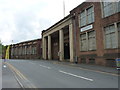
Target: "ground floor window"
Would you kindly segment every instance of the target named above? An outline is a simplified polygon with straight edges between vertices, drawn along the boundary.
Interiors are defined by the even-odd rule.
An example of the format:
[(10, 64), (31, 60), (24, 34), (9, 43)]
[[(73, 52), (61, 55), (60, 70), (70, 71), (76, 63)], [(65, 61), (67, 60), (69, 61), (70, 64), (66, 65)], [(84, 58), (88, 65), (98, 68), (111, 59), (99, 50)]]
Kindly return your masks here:
[(36, 54), (36, 47), (34, 45), (31, 50), (32, 50), (32, 53), (33, 55)]
[[(110, 25), (104, 28), (105, 42), (105, 48), (108, 49), (116, 48), (120, 47), (120, 41), (119, 43), (120, 39), (120, 23), (115, 24), (117, 23)], [(116, 26), (117, 26), (117, 27), (116, 28)]]
[(80, 34), (80, 39), (81, 39), (80, 43), (81, 47), (81, 51), (87, 51), (87, 43), (86, 34), (82, 34), (81, 36)]
[(80, 35), (80, 46), (81, 48), (80, 47), (81, 51), (87, 51), (96, 50), (96, 36), (95, 31), (91, 31)]
[(95, 35), (95, 31), (92, 31), (88, 33), (88, 49), (91, 50), (95, 50), (96, 48), (96, 40)]
[(120, 21), (117, 25), (118, 29), (118, 46), (120, 49)]
[(116, 48), (117, 46), (116, 39), (115, 36), (116, 38), (115, 34), (116, 36), (115, 29), (114, 23), (113, 25), (105, 27), (105, 46), (107, 49), (110, 48)]
[(22, 55), (25, 55), (25, 52), (24, 54), (25, 50), (24, 45), (22, 48)]
[(14, 54), (14, 50), (13, 52), (14, 48), (12, 48), (11, 51), (11, 56), (15, 55)]
[(25, 46), (24, 51), (25, 56), (27, 53), (27, 46)]

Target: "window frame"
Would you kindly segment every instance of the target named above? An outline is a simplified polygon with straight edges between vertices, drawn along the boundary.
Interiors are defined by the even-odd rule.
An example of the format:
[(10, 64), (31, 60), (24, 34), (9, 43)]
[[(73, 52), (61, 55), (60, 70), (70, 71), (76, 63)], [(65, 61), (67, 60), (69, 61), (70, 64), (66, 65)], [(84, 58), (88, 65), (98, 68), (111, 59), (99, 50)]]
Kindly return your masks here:
[[(95, 22), (95, 9), (93, 4), (91, 5), (85, 9), (80, 12), (78, 17), (79, 23), (79, 27), (83, 27), (84, 26)], [(93, 13), (93, 22), (92, 20), (89, 24), (88, 21), (88, 16), (87, 11), (89, 8), (93, 8), (92, 12), (89, 14), (92, 15)], [(85, 12), (85, 16), (86, 20), (85, 21), (85, 25), (81, 25), (81, 13), (84, 12)]]
[[(83, 52), (92, 51), (96, 51), (97, 49), (96, 36), (96, 30), (91, 30), (80, 34), (80, 51)], [(92, 48), (90, 51), (89, 47), (88, 43), (89, 45), (89, 34), (90, 32), (94, 32), (95, 37), (94, 35), (95, 43), (95, 49)], [(82, 50), (81, 43), (81, 35), (82, 35), (85, 34), (86, 38), (86, 50)]]
[[(88, 51), (94, 51), (97, 50), (96, 39), (96, 31), (94, 30), (87, 32), (88, 36)], [(93, 46), (91, 50), (90, 50), (89, 45), (89, 33), (92, 33), (90, 32), (94, 32), (94, 38), (93, 36), (90, 38), (94, 39), (93, 38), (95, 39), (95, 47), (93, 49)]]
[[(105, 18), (110, 16), (116, 13), (120, 12), (120, 10), (118, 8), (120, 1), (116, 4), (116, 2), (111, 2), (112, 4), (112, 12), (113, 10), (112, 14), (105, 15), (104, 6), (105, 1), (103, 0), (102, 0), (101, 5), (102, 14), (102, 18)], [(110, 7), (109, 9), (111, 9)], [(108, 11), (108, 10), (107, 9), (107, 11)]]
[[(103, 28), (104, 40), (103, 39), (104, 43), (104, 49), (109, 50), (109, 49), (117, 49), (118, 47), (118, 28), (116, 27), (118, 23), (116, 22), (117, 23), (113, 23), (108, 25), (104, 27)], [(110, 48), (106, 48), (106, 39), (105, 28), (108, 27), (112, 26), (112, 24), (115, 28), (114, 27), (115, 31), (114, 33), (115, 35), (116, 47), (114, 48), (113, 46), (113, 42), (110, 43), (112, 44)], [(110, 33), (111, 34), (114, 32)]]

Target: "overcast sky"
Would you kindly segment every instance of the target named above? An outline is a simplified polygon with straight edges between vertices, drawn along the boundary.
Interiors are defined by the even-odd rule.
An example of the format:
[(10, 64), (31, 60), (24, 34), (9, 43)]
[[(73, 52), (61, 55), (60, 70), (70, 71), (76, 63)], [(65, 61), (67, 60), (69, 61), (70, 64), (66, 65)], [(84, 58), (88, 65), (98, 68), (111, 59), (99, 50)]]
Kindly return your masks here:
[[(54, 24), (63, 18), (63, 0), (0, 0), (0, 39), (4, 45), (9, 44), (11, 44), (13, 39), (13, 43), (17, 43), (23, 41), (35, 39), (41, 38), (41, 31), (46, 29), (50, 27), (50, 26)], [(65, 14), (68, 15), (70, 10), (71, 10), (77, 6), (85, 0), (64, 0), (65, 2), (66, 10)]]

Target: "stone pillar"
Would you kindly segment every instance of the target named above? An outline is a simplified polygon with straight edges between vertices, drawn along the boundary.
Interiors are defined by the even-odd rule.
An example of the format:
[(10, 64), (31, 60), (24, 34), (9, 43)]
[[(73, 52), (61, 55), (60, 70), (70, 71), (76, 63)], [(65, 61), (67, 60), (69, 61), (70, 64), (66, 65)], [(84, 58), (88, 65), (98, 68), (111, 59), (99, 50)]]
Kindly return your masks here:
[(60, 61), (63, 61), (64, 59), (64, 35), (63, 30), (59, 30), (59, 57)]
[(49, 34), (48, 39), (48, 59), (51, 60), (51, 36)]
[(72, 24), (70, 24), (69, 27), (69, 41), (70, 45), (69, 43), (70, 47), (70, 62), (74, 62), (74, 54), (73, 51), (74, 53), (73, 44), (74, 46), (73, 41), (73, 31)]
[(46, 52), (46, 38), (44, 36), (42, 39), (42, 53), (43, 51), (42, 55), (43, 59), (47, 59)]

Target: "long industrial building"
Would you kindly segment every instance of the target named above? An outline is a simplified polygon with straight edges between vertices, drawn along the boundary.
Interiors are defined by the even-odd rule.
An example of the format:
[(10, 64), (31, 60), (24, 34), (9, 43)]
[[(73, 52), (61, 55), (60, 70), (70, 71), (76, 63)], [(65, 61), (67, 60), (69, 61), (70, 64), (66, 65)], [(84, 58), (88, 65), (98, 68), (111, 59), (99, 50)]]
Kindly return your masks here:
[(110, 66), (114, 67), (116, 65), (115, 60), (116, 58), (120, 57), (120, 1), (118, 2), (84, 2), (72, 10), (71, 9), (70, 14), (55, 24), (46, 30), (43, 30), (42, 33), (42, 55), (43, 59), (53, 60), (66, 61), (81, 63), (92, 64), (102, 65), (106, 66)]
[(26, 41), (11, 45), (10, 50), (10, 58), (13, 59), (41, 59), (42, 57), (42, 39), (38, 39), (34, 40)]

